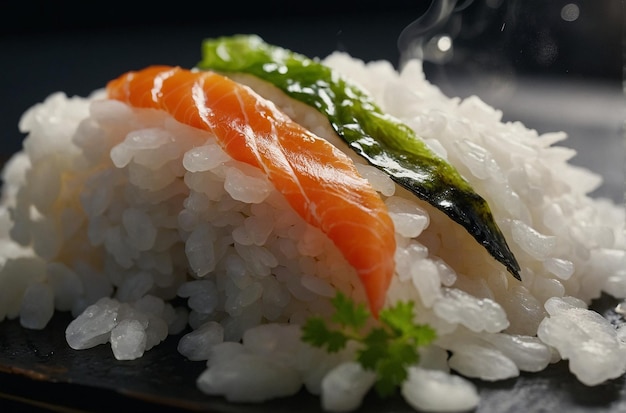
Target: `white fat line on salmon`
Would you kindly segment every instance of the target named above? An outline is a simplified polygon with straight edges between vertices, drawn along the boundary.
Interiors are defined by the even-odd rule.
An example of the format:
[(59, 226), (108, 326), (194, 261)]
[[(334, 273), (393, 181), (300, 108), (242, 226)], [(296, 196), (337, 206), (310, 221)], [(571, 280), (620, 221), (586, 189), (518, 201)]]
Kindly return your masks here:
[[(281, 153), (274, 153), (280, 157), (284, 166), (283, 171), (288, 172), (291, 180), (296, 183), (299, 193), (304, 199), (307, 206), (306, 209), (308, 214), (307, 221), (322, 222), (317, 211), (317, 206), (315, 202), (311, 200), (301, 181), (295, 172), (291, 162), (287, 159), (283, 146), (278, 138), (278, 132), (276, 128), (276, 122), (272, 122), (268, 116), (267, 119), (271, 129), (271, 139), (275, 146), (281, 148)], [(256, 157), (259, 164), (272, 182), (272, 168), (265, 163), (260, 155), (254, 133), (250, 127), (249, 117), (239, 93), (235, 91), (235, 95), (240, 103), (240, 106), (245, 117), (246, 124), (244, 126), (247, 133), (242, 132), (246, 136), (246, 140)], [(265, 104), (270, 110), (271, 114), (277, 122), (283, 122), (292, 120), (287, 116), (270, 100), (265, 100)], [(265, 99), (247, 85), (242, 85), (242, 87), (248, 90), (252, 95), (256, 96), (260, 99)], [(258, 112), (265, 112), (265, 109), (257, 102)]]
[(206, 104), (206, 94), (204, 90), (204, 79), (195, 83), (194, 84), (191, 89), (192, 98), (195, 104), (198, 109), (200, 116), (203, 121), (210, 129), (211, 133), (215, 134), (214, 128), (211, 125), (209, 118), (209, 116), (215, 117), (215, 115)]
[(163, 72), (156, 76), (155, 77), (153, 83), (153, 88), (150, 90), (153, 101), (158, 101), (160, 96), (164, 81), (168, 79), (169, 77), (173, 76), (177, 69), (173, 67), (173, 69)]

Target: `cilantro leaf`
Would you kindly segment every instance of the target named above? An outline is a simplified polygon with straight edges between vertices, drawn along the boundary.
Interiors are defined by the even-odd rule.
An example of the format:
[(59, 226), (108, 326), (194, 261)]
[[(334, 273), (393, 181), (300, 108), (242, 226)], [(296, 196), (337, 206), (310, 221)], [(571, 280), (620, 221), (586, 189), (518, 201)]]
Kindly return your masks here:
[(426, 325), (416, 324), (414, 320), (414, 302), (397, 302), (394, 307), (383, 309), (380, 314), (381, 321), (387, 325), (398, 334), (414, 340), (417, 347), (425, 346), (432, 342), (436, 337), (435, 330)]
[(370, 316), (370, 315), (364, 304), (356, 304), (346, 296), (340, 292), (333, 298), (332, 302), (336, 309), (336, 311), (332, 318), (333, 321), (341, 325), (350, 327), (354, 329), (358, 329), (364, 326)]
[(375, 384), (376, 392), (382, 397), (388, 397), (392, 395), (397, 387), (399, 387), (406, 378), (408, 374), (403, 364), (396, 358), (393, 357), (380, 360), (376, 370), (379, 378)]
[(356, 354), (356, 359), (364, 368), (375, 372), (377, 376), (375, 390), (382, 397), (391, 396), (406, 379), (408, 367), (419, 362), (418, 348), (432, 342), (436, 336), (435, 330), (427, 325), (422, 325), (414, 323), (414, 302), (399, 302), (380, 311), (378, 323), (367, 332), (362, 331), (370, 316), (364, 304), (357, 304), (339, 292), (332, 301), (336, 311), (330, 319), (338, 328), (331, 329), (324, 319), (317, 317), (310, 317), (303, 327), (302, 340), (316, 347), (325, 348), (329, 352), (336, 352), (344, 348), (349, 340), (353, 340), (360, 344)]
[(380, 359), (386, 357), (387, 348), (387, 344), (389, 340), (389, 335), (385, 329), (381, 328), (373, 328), (366, 337), (364, 337), (362, 341), (365, 346), (359, 350), (357, 354), (357, 361), (366, 369), (372, 370), (376, 371)]
[(315, 317), (310, 317), (302, 329), (302, 340), (311, 344), (316, 347), (325, 348), (330, 353), (337, 352), (345, 347), (349, 337), (338, 331), (330, 330), (323, 319)]
[(382, 322), (388, 325), (392, 329), (399, 334), (405, 333), (408, 330), (413, 326), (413, 312), (414, 302), (397, 302), (393, 307), (382, 309), (379, 316)]

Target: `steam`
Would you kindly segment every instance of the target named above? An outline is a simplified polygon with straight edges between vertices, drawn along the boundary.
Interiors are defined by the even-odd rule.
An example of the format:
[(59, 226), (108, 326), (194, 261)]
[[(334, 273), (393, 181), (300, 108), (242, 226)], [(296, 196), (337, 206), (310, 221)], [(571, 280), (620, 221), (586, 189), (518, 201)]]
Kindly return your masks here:
[[(451, 14), (463, 10), (471, 4), (474, 0), (432, 0), (431, 4), (424, 14), (404, 28), (399, 36), (397, 44), (400, 52), (400, 68), (409, 60), (414, 59), (424, 60), (426, 58), (424, 50), (424, 45), (445, 26)], [(460, 5), (456, 6), (459, 1)]]

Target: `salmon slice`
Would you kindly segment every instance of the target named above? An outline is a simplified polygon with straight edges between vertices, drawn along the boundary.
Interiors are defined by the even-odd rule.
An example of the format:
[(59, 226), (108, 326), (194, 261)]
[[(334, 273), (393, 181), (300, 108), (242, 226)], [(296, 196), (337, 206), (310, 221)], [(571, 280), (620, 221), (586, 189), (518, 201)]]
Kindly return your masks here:
[(366, 292), (370, 309), (375, 317), (383, 306), (395, 267), (394, 255), (396, 246), (394, 228), (385, 204), (366, 179), (361, 177), (352, 161), (342, 152), (327, 141), (315, 135), (279, 111), (273, 103), (261, 97), (249, 88), (214, 72), (185, 70), (179, 67), (152, 66), (141, 70), (124, 74), (107, 85), (108, 96), (135, 107), (163, 109), (180, 122), (215, 134), (223, 149), (233, 158), (261, 169), (299, 215), (310, 224), (322, 230), (334, 243), (346, 259), (356, 270)]

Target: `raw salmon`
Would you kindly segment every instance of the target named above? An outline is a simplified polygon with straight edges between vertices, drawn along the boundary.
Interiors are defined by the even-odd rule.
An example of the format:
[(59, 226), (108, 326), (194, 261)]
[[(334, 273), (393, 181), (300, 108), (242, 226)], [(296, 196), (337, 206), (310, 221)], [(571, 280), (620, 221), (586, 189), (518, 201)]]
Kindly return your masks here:
[(165, 110), (179, 122), (214, 133), (224, 150), (233, 158), (261, 169), (299, 215), (309, 223), (321, 229), (334, 243), (356, 271), (365, 289), (372, 313), (376, 316), (384, 304), (387, 290), (394, 272), (395, 234), (393, 224), (383, 201), (367, 180), (361, 176), (348, 156), (325, 140), (315, 135), (279, 111), (273, 103), (261, 97), (249, 88), (214, 72), (185, 70), (179, 67), (153, 66), (141, 70), (127, 73), (110, 82), (106, 87), (109, 97), (137, 107)]

